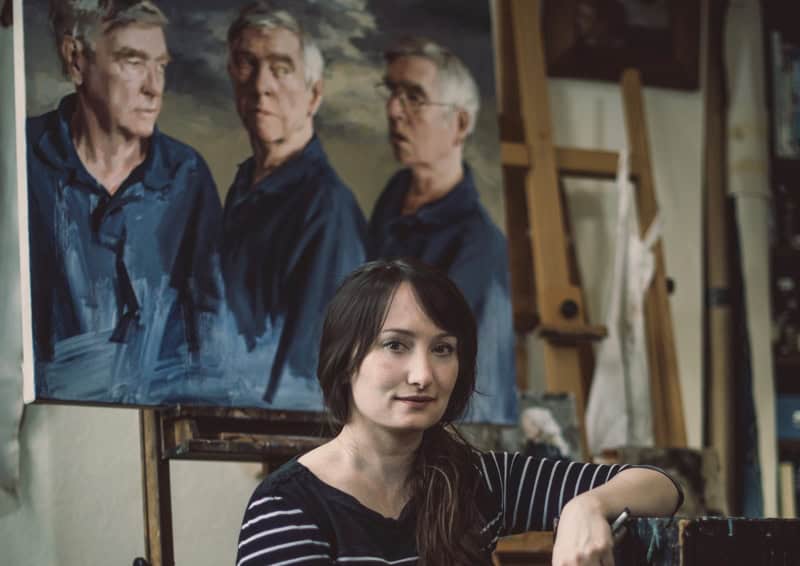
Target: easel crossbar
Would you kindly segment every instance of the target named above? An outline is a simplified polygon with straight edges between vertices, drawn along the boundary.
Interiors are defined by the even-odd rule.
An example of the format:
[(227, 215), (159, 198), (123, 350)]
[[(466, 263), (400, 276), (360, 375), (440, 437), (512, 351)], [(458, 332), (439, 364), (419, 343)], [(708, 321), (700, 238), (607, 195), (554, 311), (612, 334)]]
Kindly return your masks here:
[[(559, 175), (569, 177), (581, 177), (608, 180), (612, 180), (617, 177), (619, 153), (614, 151), (594, 150), (575, 148), (555, 147), (555, 160)], [(504, 142), (501, 145), (501, 159), (504, 166), (512, 167), (529, 168), (533, 166), (530, 160), (528, 146), (522, 143)], [(635, 180), (638, 176), (637, 170), (631, 170), (631, 179)]]

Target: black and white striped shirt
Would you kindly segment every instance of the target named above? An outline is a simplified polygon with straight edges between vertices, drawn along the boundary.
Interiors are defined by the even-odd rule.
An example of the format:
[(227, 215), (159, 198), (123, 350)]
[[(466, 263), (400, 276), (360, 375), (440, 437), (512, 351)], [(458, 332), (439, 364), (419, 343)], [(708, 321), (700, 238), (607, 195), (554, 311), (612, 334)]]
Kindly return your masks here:
[[(415, 535), (415, 514), (413, 502), (409, 503), (397, 519), (387, 518), (362, 505), (353, 497), (323, 482), (296, 460), (288, 463), (266, 478), (255, 491), (247, 507), (240, 532), (236, 566), (330, 565), (335, 564), (414, 566), (417, 562)], [(488, 452), (480, 455), (479, 466), (482, 478), (478, 495), (479, 506), (486, 521), (480, 533), (486, 550), (487, 564), (499, 537), (522, 532), (552, 529), (554, 519), (566, 503), (578, 494), (603, 484), (628, 465), (602, 465), (526, 457), (516, 453)]]

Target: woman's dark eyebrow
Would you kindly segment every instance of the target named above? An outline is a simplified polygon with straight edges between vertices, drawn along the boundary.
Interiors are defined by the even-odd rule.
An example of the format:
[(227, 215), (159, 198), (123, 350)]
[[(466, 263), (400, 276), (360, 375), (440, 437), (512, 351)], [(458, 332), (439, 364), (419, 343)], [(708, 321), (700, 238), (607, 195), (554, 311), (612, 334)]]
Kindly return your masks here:
[(386, 333), (393, 333), (400, 334), (408, 336), (415, 336), (414, 332), (405, 329), (397, 328), (385, 328), (381, 330), (381, 334)]
[[(406, 329), (398, 328), (386, 328), (381, 330), (381, 334), (386, 333), (395, 333), (411, 337), (413, 337), (417, 334), (413, 332)], [(437, 335), (436, 338), (444, 338), (451, 337), (457, 339), (457, 336), (452, 333), (448, 332), (442, 332)]]

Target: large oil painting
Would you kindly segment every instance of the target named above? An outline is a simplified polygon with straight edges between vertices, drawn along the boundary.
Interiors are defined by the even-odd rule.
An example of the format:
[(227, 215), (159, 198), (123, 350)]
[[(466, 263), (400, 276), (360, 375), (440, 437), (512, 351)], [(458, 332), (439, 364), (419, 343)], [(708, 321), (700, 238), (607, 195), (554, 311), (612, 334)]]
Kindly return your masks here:
[(20, 185), (24, 293), (31, 298), (25, 352), (26, 400), (138, 406), (203, 405), (321, 411), (321, 393), (315, 377), (321, 322), (327, 303), (342, 279), (365, 260), (409, 255), (441, 267), (460, 286), (479, 320), (478, 393), (466, 419), (475, 422), (516, 423), (514, 346), (495, 104), (490, 5), (485, 0), (289, 0), (257, 3), (198, 0), (16, 0), (15, 9), (24, 25), (15, 45), (21, 89), (27, 180)]

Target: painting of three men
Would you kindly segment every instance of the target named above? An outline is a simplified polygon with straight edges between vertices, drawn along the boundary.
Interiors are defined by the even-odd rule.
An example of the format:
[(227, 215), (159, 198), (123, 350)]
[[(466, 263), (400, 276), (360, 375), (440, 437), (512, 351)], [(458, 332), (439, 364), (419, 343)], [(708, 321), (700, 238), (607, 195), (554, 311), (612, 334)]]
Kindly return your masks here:
[(143, 406), (181, 404), (323, 410), (316, 375), (318, 335), (326, 305), (342, 278), (367, 259), (412, 256), (444, 269), (464, 292), (479, 322), (478, 395), (466, 419), (476, 422), (513, 423), (516, 419), (514, 340), (494, 94), (491, 18), (488, 2), (340, 0), (219, 3), (205, 0), (27, 0), (16, 3), (24, 22), (24, 40), (14, 48), (25, 55), (16, 77), (25, 84), (27, 182), (18, 189), (27, 202), (23, 251), (30, 259), (29, 286), (31, 325), (26, 353), (26, 399)]

